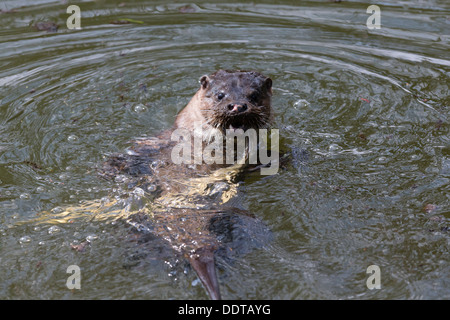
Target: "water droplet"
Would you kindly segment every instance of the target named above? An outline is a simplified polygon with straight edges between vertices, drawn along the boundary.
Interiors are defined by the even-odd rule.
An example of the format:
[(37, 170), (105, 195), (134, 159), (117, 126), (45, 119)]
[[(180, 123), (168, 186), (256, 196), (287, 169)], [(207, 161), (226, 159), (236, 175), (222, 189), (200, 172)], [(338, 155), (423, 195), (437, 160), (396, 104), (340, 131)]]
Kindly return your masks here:
[(147, 188), (148, 191), (151, 192), (155, 191), (157, 189), (156, 185), (152, 184), (150, 184)]
[(200, 284), (200, 280), (198, 279), (196, 279), (192, 281), (192, 286), (196, 286)]
[(133, 194), (139, 197), (143, 197), (145, 194), (144, 190), (138, 187), (133, 191)]
[(114, 180), (117, 183), (125, 183), (129, 180), (128, 179), (125, 175), (119, 175), (115, 177)]
[(56, 226), (53, 226), (48, 229), (48, 234), (53, 234), (59, 232), (61, 229), (60, 228)]
[(36, 191), (39, 192), (44, 192), (45, 190), (45, 188), (41, 186), (40, 186), (36, 188)]
[(294, 104), (294, 107), (298, 107), (300, 108), (305, 107), (310, 105), (310, 104), (307, 100), (301, 99), (297, 100)]
[(135, 151), (130, 149), (126, 149), (126, 154), (131, 155), (140, 155)]
[(67, 180), (69, 177), (70, 176), (66, 173), (61, 173), (63, 174), (59, 175), (59, 179), (62, 180)]
[(75, 135), (70, 135), (70, 137), (69, 135), (67, 139), (68, 141), (69, 142), (75, 142), (79, 140), (79, 138)]
[(58, 206), (59, 207), (56, 207), (52, 209), (51, 210), (51, 211), (53, 214), (57, 214), (63, 212), (64, 210), (63, 208)]
[(21, 193), (23, 194), (20, 194), (19, 198), (22, 199), (29, 199), (30, 198), (30, 194), (26, 193)]
[(331, 152), (333, 152), (337, 151), (342, 150), (342, 146), (341, 148), (340, 146), (336, 144), (331, 144), (329, 147), (329, 151)]
[(110, 202), (110, 199), (109, 198), (105, 196), (106, 197), (102, 197), (101, 200), (101, 204), (104, 205)]
[(91, 235), (88, 235), (86, 238), (87, 241), (90, 242), (91, 242), (97, 239), (99, 237), (94, 234)]
[(159, 167), (163, 166), (164, 162), (161, 160), (156, 160), (152, 162), (150, 166), (151, 168), (155, 170), (156, 169)]
[(31, 242), (31, 237), (29, 236), (24, 236), (19, 239), (19, 243), (22, 244)]
[(145, 105), (139, 104), (138, 104), (134, 106), (133, 110), (137, 113), (142, 113), (147, 111), (148, 109)]

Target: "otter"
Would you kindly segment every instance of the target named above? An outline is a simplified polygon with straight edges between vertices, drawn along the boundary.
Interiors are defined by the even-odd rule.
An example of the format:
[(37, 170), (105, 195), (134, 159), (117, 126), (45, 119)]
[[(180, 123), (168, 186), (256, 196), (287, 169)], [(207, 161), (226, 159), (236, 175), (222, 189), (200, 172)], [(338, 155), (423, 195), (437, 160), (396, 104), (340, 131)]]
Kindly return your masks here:
[[(272, 80), (258, 72), (249, 71), (219, 70), (211, 75), (205, 75), (200, 78), (200, 87), (190, 101), (177, 115), (173, 127), (163, 132), (156, 138), (149, 139), (145, 138), (133, 141), (133, 145), (128, 151), (128, 155), (136, 156), (130, 161), (124, 162), (122, 157), (118, 162), (121, 168), (115, 175), (120, 172), (135, 173), (149, 173), (145, 156), (154, 157), (155, 152), (158, 152), (158, 158), (174, 162), (174, 152), (176, 148), (174, 134), (183, 130), (188, 132), (187, 137), (182, 135), (181, 139), (185, 143), (193, 136), (194, 140), (188, 143), (188, 153), (192, 150), (197, 153), (194, 163), (201, 166), (195, 166), (194, 175), (211, 173), (223, 165), (235, 164), (238, 156), (248, 157), (250, 152), (255, 150), (247, 150), (241, 154), (236, 153), (233, 160), (226, 162), (229, 150), (232, 155), (236, 148), (233, 141), (233, 146), (227, 145), (226, 137), (246, 136), (247, 132), (254, 130), (255, 136), (255, 144), (248, 143), (251, 148), (256, 149), (262, 135), (257, 135), (256, 131), (260, 129), (270, 129), (274, 116), (271, 104), (272, 90)], [(204, 163), (202, 157), (203, 148), (213, 141), (217, 143), (224, 149), (213, 151), (220, 151), (219, 160), (216, 156), (214, 163)], [(266, 161), (278, 165), (277, 150), (275, 150), (274, 157), (265, 156)], [(264, 165), (269, 164), (259, 159), (252, 158), (253, 170), (263, 163)], [(195, 138), (199, 138), (201, 142), (200, 150), (195, 146)], [(188, 155), (186, 164), (192, 164)], [(197, 160), (200, 152), (200, 164)], [(187, 169), (178, 167), (177, 170), (183, 170)]]
[[(105, 172), (112, 177), (124, 172), (132, 175), (153, 174), (153, 170), (149, 170), (148, 163), (157, 158), (159, 162), (173, 163), (174, 149), (176, 145), (173, 134), (179, 130), (184, 130), (189, 132), (187, 139), (201, 135), (202, 147), (210, 143), (213, 137), (226, 138), (227, 133), (236, 131), (244, 133), (250, 130), (267, 129), (271, 127), (274, 117), (274, 113), (271, 105), (272, 89), (272, 79), (254, 71), (226, 70), (219, 70), (209, 75), (205, 75), (200, 78), (200, 87), (188, 103), (178, 114), (171, 129), (164, 131), (156, 137), (132, 140), (133, 146), (127, 150), (127, 154), (111, 158), (107, 164), (111, 166)], [(181, 174), (180, 170), (186, 171), (190, 168), (194, 170), (190, 172), (191, 176), (208, 174), (221, 167), (229, 165), (225, 159), (226, 152), (223, 152), (223, 161), (211, 164), (203, 163), (199, 166), (177, 167), (172, 169)], [(221, 145), (226, 149), (226, 142)], [(243, 156), (248, 156), (249, 149), (247, 153)]]
[(255, 71), (238, 71), (220, 70), (208, 76), (206, 75), (200, 78), (201, 87), (196, 93), (185, 108), (179, 113), (175, 121), (175, 128), (185, 128), (190, 130), (194, 130), (194, 123), (198, 122), (203, 123), (206, 130), (219, 130), (225, 134), (225, 129), (243, 129), (244, 131), (251, 128), (256, 129), (268, 128), (271, 124), (273, 120), (273, 111), (271, 106), (272, 86), (272, 80), (269, 78)]
[[(220, 287), (216, 271), (216, 255), (226, 259), (262, 246), (271, 240), (270, 230), (254, 215), (250, 213), (240, 204), (242, 177), (260, 165), (240, 161), (216, 163), (174, 163), (173, 151), (179, 142), (172, 138), (177, 131), (188, 133), (194, 140), (187, 137), (185, 143), (195, 145), (198, 132), (198, 123), (201, 128), (200, 136), (202, 144), (207, 144), (225, 133), (270, 128), (273, 118), (273, 111), (271, 103), (272, 91), (272, 80), (256, 71), (220, 70), (214, 73), (200, 77), (200, 87), (190, 101), (177, 115), (173, 127), (156, 136), (135, 139), (130, 147), (122, 154), (110, 155), (99, 170), (100, 176), (120, 184), (127, 182), (123, 189), (113, 188), (114, 198), (88, 201), (77, 207), (66, 207), (61, 213), (50, 212), (40, 215), (37, 222), (58, 224), (72, 222), (76, 219), (123, 221), (134, 230), (129, 239), (139, 239), (136, 250), (140, 250), (133, 261), (152, 251), (170, 252), (185, 259), (198, 276), (211, 299), (221, 299)], [(74, 245), (73, 250), (84, 250), (85, 246)], [(170, 250), (161, 249), (160, 243)], [(247, 148), (244, 156), (251, 151)]]
[(239, 178), (250, 166), (246, 163), (239, 165), (222, 162), (221, 164), (182, 165), (173, 163), (172, 154), (175, 143), (170, 138), (177, 129), (187, 130), (195, 137), (196, 124), (200, 124), (202, 142), (206, 143), (217, 133), (224, 134), (229, 131), (270, 128), (273, 120), (273, 111), (271, 103), (272, 91), (272, 80), (259, 72), (235, 70), (219, 70), (209, 75), (205, 75), (200, 78), (200, 87), (190, 101), (177, 115), (173, 127), (154, 138), (137, 139), (125, 155), (117, 155), (107, 160), (104, 172), (110, 176), (125, 173), (138, 178), (136, 185), (144, 190), (152, 189), (152, 206), (148, 211), (141, 210), (136, 214), (129, 215), (128, 221), (139, 230), (146, 230), (167, 240), (171, 246), (186, 257), (212, 299), (221, 299), (220, 289), (215, 268), (215, 252), (228, 246), (233, 247), (231, 238), (236, 237), (237, 230), (259, 230), (255, 236), (239, 236), (257, 242), (257, 236), (268, 237), (269, 232), (258, 219), (238, 206), (230, 205), (238, 192)]

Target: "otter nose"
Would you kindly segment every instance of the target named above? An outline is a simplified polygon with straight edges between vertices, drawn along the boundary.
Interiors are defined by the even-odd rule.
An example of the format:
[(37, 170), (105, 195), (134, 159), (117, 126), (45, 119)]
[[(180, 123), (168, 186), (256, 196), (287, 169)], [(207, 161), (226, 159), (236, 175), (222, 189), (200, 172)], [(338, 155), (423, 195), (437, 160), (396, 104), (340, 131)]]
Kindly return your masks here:
[(243, 103), (245, 104), (229, 104), (227, 109), (233, 113), (238, 113), (246, 111), (248, 107), (247, 104)]

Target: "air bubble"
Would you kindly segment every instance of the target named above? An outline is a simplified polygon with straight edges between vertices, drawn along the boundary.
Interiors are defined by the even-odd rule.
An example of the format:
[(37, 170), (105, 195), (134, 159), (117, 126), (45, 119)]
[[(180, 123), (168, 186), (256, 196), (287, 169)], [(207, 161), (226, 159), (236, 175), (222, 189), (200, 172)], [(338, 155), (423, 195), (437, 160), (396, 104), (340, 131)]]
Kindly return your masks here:
[(144, 190), (138, 187), (133, 191), (133, 194), (139, 197), (143, 197), (145, 194)]
[(55, 214), (61, 213), (65, 210), (63, 208), (58, 206), (59, 207), (56, 207), (52, 209), (51, 210), (52, 213)]
[(335, 152), (343, 149), (341, 148), (343, 147), (338, 146), (340, 145), (335, 144), (331, 144), (328, 149), (329, 149), (330, 152)]
[(97, 239), (98, 237), (97, 235), (93, 234), (92, 235), (88, 235), (86, 238), (87, 241), (90, 242), (91, 242)]
[(19, 239), (19, 243), (22, 244), (31, 242), (31, 237), (29, 236), (24, 236)]
[(61, 229), (60, 228), (56, 226), (53, 226), (48, 229), (48, 234), (53, 234), (59, 232)]
[(62, 180), (67, 180), (69, 177), (70, 176), (66, 173), (61, 173), (63, 174), (59, 175), (59, 179)]
[(68, 141), (69, 142), (75, 142), (79, 140), (79, 138), (75, 135), (70, 135), (70, 137), (69, 135), (67, 139)]
[(114, 179), (115, 182), (118, 183), (125, 183), (129, 180), (128, 179), (125, 175), (117, 175)]
[(301, 99), (297, 100), (294, 104), (294, 107), (298, 107), (301, 108), (309, 106), (310, 104), (307, 100)]
[(156, 160), (152, 162), (150, 166), (153, 170), (154, 170), (163, 165), (163, 161), (159, 160)]
[(20, 194), (19, 198), (22, 199), (29, 199), (30, 198), (30, 194), (26, 193), (21, 193), (23, 194)]
[(139, 113), (143, 113), (147, 111), (148, 109), (147, 107), (141, 104), (136, 104), (138, 105), (135, 105), (133, 109), (135, 111), (133, 112)]

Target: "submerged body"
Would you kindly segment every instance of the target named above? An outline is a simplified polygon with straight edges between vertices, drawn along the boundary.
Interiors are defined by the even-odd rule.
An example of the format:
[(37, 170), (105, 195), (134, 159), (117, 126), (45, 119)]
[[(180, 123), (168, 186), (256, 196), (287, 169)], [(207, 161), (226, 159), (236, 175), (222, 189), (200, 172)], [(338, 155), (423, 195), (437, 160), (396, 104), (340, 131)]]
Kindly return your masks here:
[[(152, 205), (152, 232), (160, 235), (170, 242), (171, 246), (184, 254), (199, 277), (212, 299), (221, 298), (214, 262), (214, 252), (222, 245), (213, 229), (219, 225), (221, 219), (229, 219), (234, 216), (250, 216), (246, 211), (230, 203), (238, 191), (238, 178), (247, 166), (238, 164), (226, 165), (224, 160), (221, 165), (203, 163), (199, 165), (175, 165), (172, 160), (172, 149), (174, 145), (170, 138), (176, 130), (182, 129), (190, 131), (193, 137), (199, 132), (197, 126), (201, 126), (201, 138), (205, 144), (218, 132), (225, 135), (226, 130), (241, 130), (269, 128), (273, 118), (273, 111), (271, 106), (272, 80), (257, 72), (220, 70), (208, 76), (203, 76), (200, 80), (201, 86), (185, 108), (178, 114), (173, 128), (161, 134), (156, 140), (139, 140), (133, 150), (135, 160), (121, 166), (120, 171), (139, 175), (142, 171), (144, 175), (158, 180), (159, 193)], [(153, 167), (148, 171), (148, 160), (152, 160)], [(167, 232), (166, 225), (177, 231)], [(160, 211), (157, 219), (154, 213)], [(148, 157), (147, 161), (142, 161), (143, 157)]]
[(221, 299), (221, 294), (215, 264), (215, 255), (219, 251), (226, 255), (249, 251), (251, 247), (260, 246), (269, 238), (270, 233), (263, 223), (242, 208), (239, 202), (240, 177), (245, 173), (248, 167), (245, 163), (224, 163), (178, 164), (173, 161), (173, 149), (176, 144), (171, 137), (178, 130), (184, 130), (192, 134), (194, 138), (198, 131), (194, 124), (201, 124), (201, 142), (208, 143), (217, 132), (223, 133), (227, 130), (269, 128), (273, 115), (271, 104), (272, 80), (256, 72), (218, 70), (216, 73), (200, 78), (201, 87), (188, 104), (178, 115), (173, 128), (162, 133), (157, 137), (136, 140), (133, 146), (124, 154), (113, 156), (105, 163), (101, 173), (105, 177), (115, 178), (121, 175), (126, 175), (134, 179), (128, 186), (129, 196), (124, 199), (117, 199), (108, 203), (91, 203), (81, 208), (69, 208), (53, 219), (60, 223), (87, 213), (101, 219), (116, 213), (116, 218), (124, 219), (142, 234), (149, 234), (165, 241), (171, 249), (185, 257), (195, 271), (212, 299)]
[[(185, 165), (174, 164), (172, 150), (175, 144), (170, 139), (175, 131), (181, 129), (190, 131), (193, 137), (200, 132), (202, 143), (208, 143), (217, 132), (225, 134), (227, 130), (241, 130), (269, 128), (273, 118), (273, 111), (271, 106), (272, 80), (257, 72), (220, 70), (208, 76), (203, 76), (200, 80), (201, 86), (185, 108), (178, 114), (173, 128), (161, 134), (157, 139), (137, 141), (132, 153), (134, 159), (125, 164), (119, 160), (119, 171), (150, 177), (160, 188), (152, 204), (152, 232), (161, 235), (178, 251), (184, 254), (204, 285), (211, 298), (217, 299), (221, 298), (214, 262), (214, 252), (224, 244), (218, 240), (217, 233), (221, 218), (227, 220), (234, 216), (249, 217), (248, 213), (232, 203), (238, 192), (238, 178), (245, 170), (246, 164), (217, 164)], [(167, 226), (176, 231), (167, 232)], [(149, 161), (153, 166), (148, 167)]]

